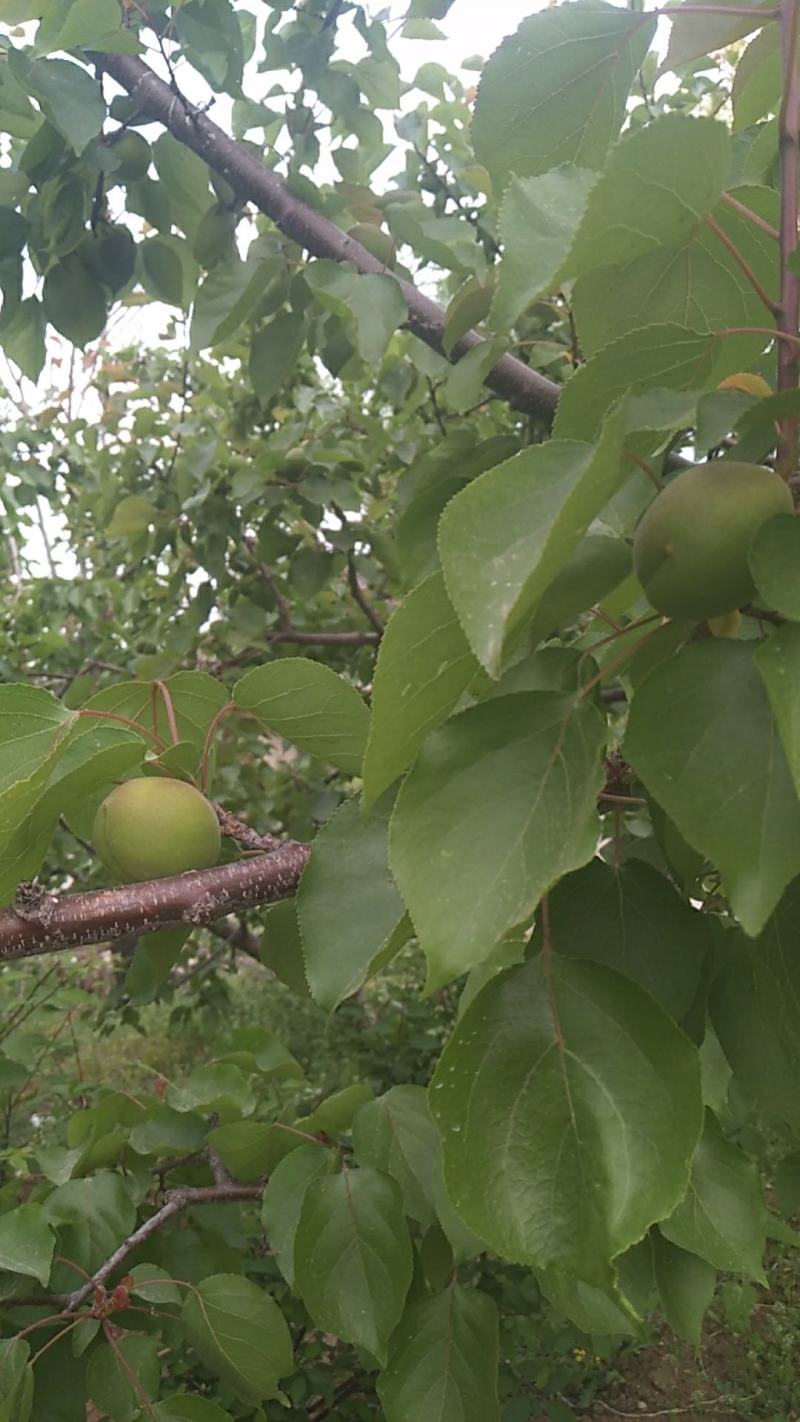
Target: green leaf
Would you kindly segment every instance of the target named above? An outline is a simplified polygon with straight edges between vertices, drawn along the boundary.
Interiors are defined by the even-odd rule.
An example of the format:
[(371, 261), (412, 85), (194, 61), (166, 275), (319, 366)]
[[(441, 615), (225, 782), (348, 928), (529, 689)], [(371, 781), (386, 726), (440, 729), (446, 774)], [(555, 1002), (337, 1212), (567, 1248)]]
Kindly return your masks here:
[(33, 1371), (29, 1362), (30, 1346), (27, 1340), (13, 1336), (0, 1341), (0, 1422), (28, 1422), (32, 1415), (33, 1391)]
[(234, 1422), (230, 1414), (215, 1403), (196, 1394), (175, 1394), (154, 1406), (153, 1415), (157, 1422)]
[(504, 195), (498, 222), (503, 249), (497, 288), (490, 315), (490, 323), (494, 329), (504, 332), (511, 328), (517, 319), (540, 295), (553, 290), (585, 210), (590, 189), (597, 180), (596, 172), (564, 164), (539, 176), (524, 178), (512, 177)]
[(800, 882), (795, 880), (756, 944), (735, 940), (728, 948), (712, 988), (709, 1005), (714, 1029), (737, 1080), (757, 1103), (765, 1119), (789, 1123), (795, 1132), (800, 1131), (800, 1095), (796, 1086), (800, 1078), (800, 1025), (795, 1007), (800, 991), (800, 959), (788, 946), (797, 941), (800, 933)]
[(191, 926), (181, 926), (174, 928), (166, 928), (140, 938), (125, 978), (125, 992), (136, 1006), (152, 1001), (167, 980), (192, 931)]
[(628, 393), (634, 394), (660, 386), (670, 389), (703, 389), (712, 383), (716, 356), (714, 344), (707, 335), (673, 324), (664, 324), (633, 331), (613, 342), (593, 356), (569, 379), (560, 398), (553, 432), (557, 439), (595, 440), (610, 407)]
[[(389, 805), (375, 807), (366, 819), (357, 800), (345, 801), (317, 835), (310, 859), (302, 875), (297, 896), (297, 910), (307, 980), (314, 1002), (331, 1012), (346, 998), (356, 991), (381, 963), (383, 951), (404, 914), (403, 903), (389, 871), (387, 852)], [(355, 893), (360, 907), (356, 917), (352, 914)]]
[(163, 132), (153, 147), (153, 157), (159, 177), (170, 198), (175, 222), (188, 237), (193, 237), (201, 219), (212, 204), (213, 198), (209, 185), (209, 173), (207, 164), (168, 132)]
[[(749, 556), (750, 567), (758, 592), (766, 605), (793, 621), (800, 621), (800, 528), (794, 516), (781, 514), (767, 520), (757, 531), (751, 545)], [(769, 662), (770, 653), (765, 656), (759, 654), (759, 660)], [(788, 633), (791, 642), (790, 629), (781, 629)]]
[(510, 171), (522, 176), (541, 173), (568, 161), (593, 170), (600, 167), (623, 122), (628, 93), (653, 37), (655, 18), (598, 3), (590, 5), (565, 5), (530, 16), (503, 42), (484, 68), (471, 130), (477, 160), (502, 182)]
[(36, 382), (45, 363), (45, 331), (46, 323), (41, 302), (34, 296), (19, 303), (11, 316), (0, 324), (0, 342), (8, 359), (16, 365), (28, 379)]
[(625, 432), (625, 411), (623, 407), (610, 417), (596, 446), (556, 440), (527, 448), (471, 483), (448, 504), (440, 522), (439, 545), (447, 590), (475, 654), (493, 677), (499, 676), (504, 647), (577, 547), (589, 524), (629, 473), (620, 456)]
[(655, 1275), (661, 1303), (668, 1323), (678, 1335), (699, 1348), (701, 1342), (703, 1318), (714, 1297), (716, 1282), (716, 1270), (697, 1255), (679, 1248), (658, 1232), (654, 1231), (653, 1239)]
[(186, 57), (214, 89), (222, 89), (235, 96), (239, 94), (242, 78), (244, 54), (243, 34), (238, 15), (229, 0), (219, 0), (212, 6), (190, 0), (175, 11), (175, 29)]
[(355, 1115), (362, 1105), (375, 1099), (372, 1087), (365, 1083), (356, 1082), (343, 1088), (324, 1099), (309, 1115), (299, 1117), (298, 1122), (309, 1135), (320, 1130), (326, 1135), (336, 1137), (348, 1134), (351, 1129)]
[(151, 1303), (180, 1306), (182, 1299), (178, 1286), (160, 1266), (148, 1263), (140, 1263), (129, 1271), (131, 1293)]
[(530, 645), (534, 645), (574, 620), (577, 615), (596, 605), (624, 580), (631, 573), (631, 549), (624, 540), (600, 533), (587, 533), (545, 590), (536, 606), (528, 634)]
[(369, 728), (369, 713), (362, 699), (351, 684), (322, 664), (305, 658), (286, 658), (251, 670), (237, 684), (233, 693), (236, 704), (252, 711), (263, 724), (299, 747), (350, 774), (359, 774)]
[(478, 666), (447, 595), (442, 573), (434, 573), (410, 593), (391, 617), (380, 647), (373, 680), (371, 728), (363, 765), (365, 802), (371, 805), (412, 762), (427, 733), (445, 719), (476, 676)]
[(373, 1167), (394, 1179), (402, 1191), (405, 1213), (426, 1229), (435, 1222), (434, 1188), (435, 1168), (440, 1152), (438, 1133), (431, 1117), (425, 1088), (413, 1085), (398, 1085), (359, 1108), (353, 1123), (353, 1141), (356, 1159), (360, 1165)]
[(731, 92), (734, 131), (740, 131), (749, 127), (769, 113), (777, 114), (780, 108), (781, 88), (780, 32), (776, 24), (766, 26), (750, 43), (738, 59)]
[(250, 379), (254, 390), (262, 405), (266, 405), (281, 388), (295, 367), (303, 346), (305, 331), (305, 323), (302, 316), (294, 312), (281, 311), (267, 326), (255, 333), (251, 345), (249, 367)]
[[(576, 280), (572, 296), (573, 312), (583, 353), (590, 357), (627, 333), (650, 325), (691, 322), (694, 331), (727, 331), (718, 344), (719, 379), (758, 362), (762, 348), (759, 333), (727, 333), (731, 327), (758, 327), (764, 314), (761, 301), (737, 260), (739, 256), (767, 291), (778, 292), (778, 254), (773, 238), (721, 200), (710, 213), (718, 232), (700, 221), (668, 245), (654, 244), (651, 250), (626, 258), (620, 253), (615, 266), (594, 267)], [(768, 224), (777, 225), (777, 194), (765, 188), (749, 186), (735, 189), (735, 196)], [(587, 228), (585, 247), (591, 254), (592, 242)], [(724, 238), (736, 249), (736, 257), (724, 244)]]
[(187, 240), (174, 235), (157, 235), (141, 243), (138, 248), (138, 257), (142, 283), (150, 295), (166, 304), (186, 308), (193, 298), (197, 269)]
[(306, 977), (300, 932), (295, 899), (287, 899), (268, 907), (263, 917), (264, 929), (260, 943), (259, 954), (262, 962), (269, 969), (298, 996), (310, 998), (310, 991)]
[(505, 339), (487, 339), (474, 346), (461, 357), (451, 370), (445, 383), (444, 394), (447, 405), (455, 411), (466, 412), (481, 399), (485, 379), (506, 350)]
[(130, 1335), (116, 1340), (113, 1345), (102, 1341), (92, 1352), (89, 1359), (86, 1378), (89, 1395), (101, 1411), (117, 1422), (131, 1422), (139, 1416), (143, 1398), (152, 1399), (158, 1394), (160, 1379), (159, 1341), (154, 1338)]
[(277, 1305), (269, 1295), (248, 1279), (234, 1274), (219, 1274), (204, 1279), (185, 1299), (181, 1317), (187, 1336), (206, 1366), (232, 1389), (237, 1398), (251, 1404), (280, 1396), (278, 1381), (293, 1371), (293, 1352), (288, 1327)]
[(588, 862), (597, 844), (596, 797), (602, 786), (601, 754), (605, 743), (605, 723), (594, 707), (553, 692), (529, 692), (502, 697), (465, 711), (429, 737), (401, 789), (391, 825), (390, 862), (428, 960), (428, 988), (438, 987), (484, 959), (509, 930), (528, 919), (542, 896), (564, 874)]
[(250, 315), (256, 302), (273, 273), (271, 263), (256, 252), (243, 262), (235, 253), (228, 261), (221, 262), (207, 274), (198, 289), (194, 303), (190, 336), (192, 351), (200, 351), (228, 339)]
[(408, 318), (407, 306), (398, 282), (392, 276), (377, 274), (360, 275), (331, 260), (317, 260), (306, 269), (306, 278), (323, 305), (345, 319), (352, 319), (355, 323), (357, 350), (362, 359), (372, 365), (380, 364), (392, 334)]
[[(687, 646), (657, 667), (635, 692), (625, 744), (626, 754), (649, 791), (680, 830), (687, 843), (717, 865), (733, 909), (748, 934), (758, 934), (800, 865), (800, 807), (766, 694), (752, 655), (752, 643), (710, 641)], [(670, 734), (664, 733), (667, 715)]]
[[(800, 794), (800, 626), (794, 624), (777, 628), (755, 653), (754, 662), (763, 680), (778, 729), (784, 753), (797, 789)], [(794, 522), (788, 516), (786, 522)]]
[(254, 1090), (242, 1071), (236, 1065), (225, 1063), (212, 1063), (195, 1069), (182, 1086), (170, 1085), (166, 1100), (179, 1112), (189, 1112), (204, 1108), (223, 1117), (227, 1115), (248, 1115), (253, 1112), (256, 1102)]
[(130, 1131), (129, 1142), (131, 1150), (143, 1155), (169, 1155), (182, 1152), (190, 1153), (201, 1147), (206, 1141), (206, 1125), (200, 1115), (175, 1109), (163, 1102), (157, 1102), (141, 1115)]
[(728, 0), (708, 0), (699, 13), (691, 6), (691, 13), (682, 14), (680, 3), (671, 7), (671, 29), (669, 46), (663, 69), (681, 68), (689, 60), (708, 55), (712, 51), (722, 49), (764, 24), (758, 10), (766, 8), (765, 0), (744, 0), (744, 5), (737, 5), (737, 11), (753, 8), (753, 19), (749, 20), (743, 15), (731, 16)]
[(46, 318), (63, 336), (82, 348), (102, 334), (107, 317), (106, 298), (103, 288), (90, 273), (77, 253), (73, 252), (50, 268), (45, 277), (43, 289), (43, 307)]
[(0, 1216), (0, 1267), (11, 1272), (38, 1279), (42, 1286), (46, 1286), (49, 1279), (55, 1240), (54, 1234), (39, 1204), (29, 1202)]
[(38, 55), (44, 55), (56, 50), (67, 50), (83, 46), (99, 49), (104, 47), (100, 42), (101, 38), (120, 28), (121, 16), (119, 0), (57, 0), (54, 4), (51, 0), (36, 33), (34, 52)]
[(263, 1227), (282, 1274), (291, 1288), (294, 1284), (294, 1254), (295, 1238), (306, 1193), (312, 1182), (330, 1175), (336, 1166), (336, 1157), (333, 1150), (321, 1144), (308, 1143), (293, 1150), (273, 1168), (264, 1192), (261, 1215)]
[(48, 1197), (43, 1207), (48, 1220), (58, 1230), (60, 1253), (71, 1262), (69, 1266), (57, 1264), (50, 1282), (53, 1289), (74, 1289), (83, 1273), (91, 1273), (112, 1254), (119, 1244), (133, 1232), (136, 1222), (136, 1210), (121, 1176), (109, 1171), (101, 1171), (90, 1177), (70, 1181), (56, 1188)]
[(660, 1224), (661, 1233), (674, 1244), (699, 1256), (717, 1269), (743, 1274), (765, 1283), (763, 1256), (766, 1240), (766, 1214), (757, 1166), (738, 1147), (726, 1140), (715, 1117), (707, 1111), (704, 1131), (695, 1152), (688, 1192), (673, 1213)]
[(29, 63), (19, 77), (28, 91), (39, 104), (46, 117), (63, 136), (77, 154), (81, 154), (91, 140), (101, 132), (106, 110), (99, 84), (85, 69), (69, 61), (57, 59), (37, 59)]
[(215, 1128), (208, 1133), (208, 1143), (216, 1152), (232, 1176), (243, 1183), (255, 1183), (265, 1175), (270, 1165), (272, 1148), (270, 1137), (271, 1125), (262, 1122), (249, 1120), (232, 1122)]
[(493, 979), (469, 1008), (445, 1050), (432, 1082), (431, 1108), (442, 1133), (446, 1187), (457, 1213), (502, 1257), (539, 1268), (554, 1266), (602, 1289), (614, 1283), (613, 1259), (642, 1237), (651, 1224), (669, 1214), (686, 1191), (691, 1157), (702, 1126), (699, 1057), (683, 1033), (639, 987), (599, 964), (551, 958), (546, 948), (538, 957)]
[(619, 971), (646, 990), (673, 1019), (680, 1020), (692, 1005), (709, 945), (706, 919), (681, 899), (664, 876), (645, 862), (632, 859), (615, 870), (598, 859), (559, 883), (550, 895), (551, 934), (555, 951), (572, 958), (587, 958)]
[(606, 165), (587, 198), (583, 218), (564, 267), (570, 277), (621, 262), (628, 262), (661, 246), (684, 245), (718, 201), (731, 161), (730, 137), (726, 126), (711, 119), (695, 118), (680, 113), (665, 115), (626, 136), (612, 151)]
[(306, 1192), (295, 1242), (295, 1284), (315, 1326), (369, 1351), (375, 1357), (385, 1362), (388, 1340), (401, 1316), (412, 1275), (412, 1249), (404, 1216), (400, 1190), (393, 1180), (370, 1168), (345, 1169), (338, 1175), (313, 1181)]
[(68, 711), (57, 698), (43, 690), (21, 685), (0, 686), (0, 902), (7, 902), (22, 879), (38, 870), (58, 810), (45, 828), (44, 843), (35, 815), (75, 720), (75, 713)]
[(116, 506), (106, 530), (107, 537), (114, 539), (122, 537), (134, 536), (148, 530), (158, 518), (158, 512), (151, 500), (145, 496), (133, 494), (125, 497)]
[(469, 330), (483, 321), (488, 314), (492, 299), (493, 288), (491, 284), (481, 282), (475, 277), (470, 277), (458, 290), (448, 304), (442, 338), (442, 346), (445, 353), (449, 358), (454, 347)]
[(497, 1309), (488, 1294), (453, 1283), (443, 1294), (410, 1305), (393, 1336), (389, 1361), (377, 1383), (387, 1422), (419, 1422), (423, 1418), (436, 1416), (437, 1422), (496, 1422), (500, 1415), (497, 1394), (497, 1374), (499, 1354)]

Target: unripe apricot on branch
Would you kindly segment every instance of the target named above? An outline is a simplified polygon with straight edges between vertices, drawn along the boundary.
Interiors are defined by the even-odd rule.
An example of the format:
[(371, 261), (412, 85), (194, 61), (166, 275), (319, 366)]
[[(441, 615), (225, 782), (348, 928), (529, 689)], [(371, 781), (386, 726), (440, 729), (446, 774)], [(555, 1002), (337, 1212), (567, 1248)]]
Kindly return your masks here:
[(752, 600), (755, 590), (748, 564), (748, 550), (758, 528), (777, 513), (793, 513), (793, 500), (788, 486), (775, 471), (751, 464), (719, 461), (682, 471), (653, 501), (640, 519), (634, 538), (633, 552), (635, 572), (653, 607), (667, 616), (700, 620), (719, 617)]
[(216, 814), (209, 801), (194, 787), (179, 780), (143, 777), (120, 784), (102, 802), (95, 818), (93, 836), (98, 855), (111, 874), (121, 882), (136, 882), (165, 877), (190, 870), (209, 868), (218, 861), (222, 836)]

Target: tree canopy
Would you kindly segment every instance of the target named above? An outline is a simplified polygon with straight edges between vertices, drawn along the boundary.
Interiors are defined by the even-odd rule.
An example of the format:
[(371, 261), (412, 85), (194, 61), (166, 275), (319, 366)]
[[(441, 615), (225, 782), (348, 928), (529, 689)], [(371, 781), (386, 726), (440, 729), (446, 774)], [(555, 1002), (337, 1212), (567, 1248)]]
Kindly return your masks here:
[[(115, 1422), (244, 1419), (336, 1416), (336, 1347), (375, 1389), (351, 1414), (397, 1422), (490, 1422), (498, 1417), (499, 1314), (490, 1269), (508, 1265), (587, 1335), (632, 1336), (655, 1306), (682, 1336), (697, 1342), (719, 1271), (759, 1281), (767, 1239), (791, 1234), (764, 1200), (762, 1173), (797, 1150), (800, 1046), (796, 942), (800, 904), (800, 595), (797, 570), (798, 392), (798, 6), (702, 3), (656, 10), (577, 0), (531, 12), (490, 57), (468, 58), (459, 78), (435, 58), (454, 0), (410, 0), (401, 14), (349, 0), (0, 0), (0, 343), (4, 356), (0, 659), (0, 958), (7, 962), (109, 943), (128, 954), (102, 1021), (129, 1020), (169, 992), (189, 955), (222, 940), (330, 1015), (413, 952), (428, 1013), (446, 1015), (446, 1041), (430, 1081), (410, 1073), (378, 1094), (357, 1080), (314, 1099), (288, 1046), (268, 1029), (244, 1028), (180, 1081), (156, 1081), (148, 1100), (103, 1087), (75, 1111), (51, 1152), (10, 1155), (0, 1190), (0, 1419), (85, 1419), (86, 1400)], [(144, 776), (189, 782), (213, 803), (223, 839), (218, 863), (125, 883), (120, 846), (98, 844), (97, 811), (117, 785)], [(715, 493), (685, 504), (657, 501), (697, 463), (713, 466)], [(35, 1080), (35, 1060), (16, 1054), (0, 1036), (0, 1087)], [(400, 38), (429, 44), (430, 57), (408, 76), (396, 57)], [(694, 568), (689, 616), (672, 616), (655, 570), (682, 596)], [(646, 549), (640, 518), (655, 503), (657, 524)]]

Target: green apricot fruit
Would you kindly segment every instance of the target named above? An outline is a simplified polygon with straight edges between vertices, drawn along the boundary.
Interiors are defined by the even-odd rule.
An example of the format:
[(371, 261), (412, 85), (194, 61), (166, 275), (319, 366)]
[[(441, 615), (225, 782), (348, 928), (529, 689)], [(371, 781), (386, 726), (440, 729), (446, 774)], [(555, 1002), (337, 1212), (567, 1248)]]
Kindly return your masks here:
[(391, 235), (372, 223), (358, 223), (349, 230), (347, 235), (356, 241), (387, 267), (393, 268), (396, 261), (396, 247)]
[(208, 868), (216, 863), (220, 853), (221, 835), (215, 811), (209, 802), (195, 787), (175, 779), (143, 777), (120, 784), (101, 803), (94, 821), (93, 840), (99, 856), (110, 873), (121, 882), (135, 882), (165, 877), (193, 869)]
[(756, 594), (748, 563), (749, 546), (759, 526), (776, 514), (793, 512), (792, 496), (784, 480), (772, 470), (746, 463), (719, 461), (693, 467), (679, 474), (649, 505), (636, 528), (633, 547), (634, 568), (652, 606), (666, 616), (699, 620), (717, 617), (737, 609)]

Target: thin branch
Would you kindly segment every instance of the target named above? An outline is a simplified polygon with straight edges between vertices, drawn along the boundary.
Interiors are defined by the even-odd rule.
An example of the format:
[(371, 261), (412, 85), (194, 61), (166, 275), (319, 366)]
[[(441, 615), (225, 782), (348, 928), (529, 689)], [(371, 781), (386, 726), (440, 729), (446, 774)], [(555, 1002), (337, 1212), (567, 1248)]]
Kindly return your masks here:
[(51, 545), (46, 525), (46, 521), (40, 495), (36, 495), (35, 505), (38, 524), (42, 539), (49, 571), (51, 579), (57, 579), (59, 575), (55, 563)]
[(382, 619), (370, 603), (360, 585), (352, 551), (348, 555), (348, 585), (353, 599), (361, 609), (375, 630), (378, 638), (382, 637), (385, 630), (385, 625)]
[(291, 631), (291, 607), (281, 589), (277, 578), (270, 567), (259, 556), (257, 547), (251, 538), (245, 536), (243, 542), (254, 564), (267, 584), (275, 602), (278, 618), (278, 629), (283, 632)]
[(234, 839), (247, 850), (271, 853), (275, 852), (282, 847), (283, 841), (273, 835), (259, 833), (219, 804), (215, 802), (214, 807), (223, 834)]
[[(198, 111), (134, 55), (104, 53), (91, 56), (127, 91), (143, 113), (164, 125), (176, 138), (221, 174), (242, 200), (252, 202), (289, 237), (314, 256), (353, 264), (361, 273), (386, 275), (385, 265), (321, 213), (292, 193), (285, 181)], [(510, 355), (502, 355), (484, 381), (514, 407), (549, 422), (554, 414), (561, 387)], [(444, 354), (442, 344), (445, 315), (443, 308), (402, 278), (395, 278), (408, 308), (407, 328), (440, 354)], [(455, 346), (451, 355), (456, 361), (484, 340), (474, 332), (468, 332)]]
[(263, 1185), (239, 1185), (229, 1181), (206, 1187), (177, 1188), (168, 1192), (165, 1204), (124, 1241), (87, 1281), (64, 1300), (64, 1313), (75, 1312), (110, 1276), (138, 1246), (145, 1242), (171, 1218), (185, 1209), (204, 1204), (237, 1201), (258, 1201), (263, 1193)]
[(259, 855), (229, 864), (137, 884), (56, 897), (47, 895), (46, 909), (40, 917), (21, 918), (12, 908), (0, 909), (0, 962), (119, 939), (128, 933), (145, 934), (179, 923), (203, 925), (245, 908), (271, 903), (293, 895), (311, 850), (309, 845), (288, 840), (275, 853)]
[(443, 437), (447, 436), (447, 428), (441, 411), (438, 402), (436, 391), (436, 386), (429, 375), (427, 381), (432, 409), (436, 423)]
[(279, 631), (266, 635), (269, 646), (284, 643), (301, 645), (338, 646), (361, 646), (377, 644), (380, 635), (376, 632), (343, 631), (339, 632), (309, 631), (293, 629), (283, 632)]
[(745, 258), (733, 242), (715, 220), (707, 213), (703, 221), (730, 253), (751, 286), (768, 311), (775, 317), (778, 313), (778, 303), (771, 298)]

